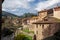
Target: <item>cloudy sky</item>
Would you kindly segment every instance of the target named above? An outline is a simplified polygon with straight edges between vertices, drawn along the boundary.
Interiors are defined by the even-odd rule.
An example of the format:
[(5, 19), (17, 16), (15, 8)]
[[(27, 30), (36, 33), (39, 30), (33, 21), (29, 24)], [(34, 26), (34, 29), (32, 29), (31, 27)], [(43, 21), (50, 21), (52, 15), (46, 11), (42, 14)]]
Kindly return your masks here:
[(2, 10), (5, 11), (15, 14), (19, 16), (25, 13), (29, 13), (27, 12), (34, 13), (38, 13), (36, 12), (40, 11), (44, 9), (47, 9), (52, 8), (58, 6), (56, 5), (60, 6), (59, 3), (60, 5), (60, 0), (5, 0), (3, 4), (2, 5)]

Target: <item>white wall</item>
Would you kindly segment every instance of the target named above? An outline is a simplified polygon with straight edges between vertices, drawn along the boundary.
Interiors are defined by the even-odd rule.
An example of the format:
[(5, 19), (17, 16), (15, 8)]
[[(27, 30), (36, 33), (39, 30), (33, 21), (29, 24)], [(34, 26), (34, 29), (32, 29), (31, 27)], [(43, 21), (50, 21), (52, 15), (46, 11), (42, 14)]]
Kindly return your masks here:
[(54, 17), (56, 17), (56, 18), (60, 19), (60, 10), (58, 11), (54, 11)]

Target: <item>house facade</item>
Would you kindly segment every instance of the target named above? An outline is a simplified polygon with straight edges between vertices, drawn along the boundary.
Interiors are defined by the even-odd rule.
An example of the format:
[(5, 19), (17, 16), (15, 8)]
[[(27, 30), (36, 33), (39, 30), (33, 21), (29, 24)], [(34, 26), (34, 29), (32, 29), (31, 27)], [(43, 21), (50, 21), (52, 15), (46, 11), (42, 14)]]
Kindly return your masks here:
[[(44, 40), (42, 39), (46, 38), (50, 36), (53, 36), (55, 32), (56, 33), (59, 29), (60, 31), (60, 14), (59, 16), (60, 11), (60, 7), (56, 7), (56, 8), (45, 10), (40, 11), (38, 12), (38, 16), (30, 18), (30, 19), (24, 21), (26, 21), (28, 26), (29, 26), (29, 30), (32, 31), (34, 31), (34, 33), (36, 36), (36, 40)], [(25, 24), (26, 24), (26, 23), (25, 22)]]
[(39, 19), (41, 20), (45, 17), (47, 16), (47, 10), (43, 10), (39, 12), (38, 13)]
[(56, 33), (59, 29), (60, 31), (60, 21), (58, 21), (54, 18), (50, 18), (46, 20), (45, 19), (41, 21), (39, 21), (35, 23), (32, 24), (35, 24), (34, 30), (35, 28), (34, 32), (36, 36), (36, 40), (44, 40), (42, 39), (46, 38), (50, 36), (53, 36), (55, 32)]
[(23, 28), (28, 28), (29, 26), (30, 20), (29, 19), (31, 18), (25, 18), (23, 19), (22, 20), (22, 24)]
[(22, 24), (21, 20), (22, 22), (22, 19), (20, 18), (14, 18), (12, 21), (13, 25), (16, 26), (21, 26)]
[(40, 11), (39, 10), (38, 15), (40, 20), (43, 20), (44, 17), (49, 16), (53, 16), (53, 9), (45, 10), (47, 9)]
[(39, 11), (37, 16), (33, 17), (28, 20), (29, 25), (29, 29), (30, 31), (34, 31), (35, 29), (34, 28), (35, 24), (31, 24), (34, 22), (41, 21), (46, 17), (49, 16), (53, 16), (53, 9), (48, 9), (50, 10), (45, 10)]
[(39, 19), (38, 16), (34, 16), (36, 17), (33, 17), (28, 20), (29, 22), (29, 31), (31, 31), (35, 30), (34, 27), (35, 25), (31, 23), (38, 21), (37, 20)]
[(60, 12), (60, 7), (57, 7), (57, 8), (46, 10), (38, 12), (39, 14), (37, 15), (41, 18), (38, 19), (41, 19), (36, 22), (32, 24), (36, 25), (34, 27), (34, 33), (36, 36), (36, 40), (44, 40), (42, 39), (46, 38), (50, 36), (53, 36), (55, 32), (56, 33), (59, 29), (60, 31), (60, 18), (59, 20), (60, 16), (59, 14)]
[(56, 7), (53, 9), (54, 13), (54, 17), (59, 18), (60, 20), (60, 7)]
[(34, 28), (35, 24), (31, 24), (38, 21), (42, 21), (45, 17), (49, 16), (53, 16), (53, 9), (48, 9), (50, 10), (46, 10), (40, 11), (38, 12), (38, 16), (34, 17), (33, 17), (29, 20), (30, 22), (29, 26), (30, 24), (29, 30), (30, 30), (34, 31), (35, 29)]

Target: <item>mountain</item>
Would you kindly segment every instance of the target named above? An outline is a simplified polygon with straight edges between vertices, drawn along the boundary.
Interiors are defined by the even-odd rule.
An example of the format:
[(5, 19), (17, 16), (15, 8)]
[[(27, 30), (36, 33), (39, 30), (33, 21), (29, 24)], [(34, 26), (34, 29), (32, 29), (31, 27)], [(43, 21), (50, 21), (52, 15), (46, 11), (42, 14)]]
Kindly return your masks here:
[[(10, 30), (10, 28), (14, 29), (20, 26), (20, 22), (21, 24), (19, 16), (13, 14), (8, 12), (2, 11), (2, 29), (5, 28), (9, 28)], [(16, 19), (17, 19), (17, 20), (16, 21)], [(18, 21), (18, 22), (17, 23), (17, 21)], [(17, 24), (14, 24), (15, 23)]]
[(37, 16), (37, 14), (31, 13), (26, 13), (22, 15), (21, 14), (20, 18), (27, 18), (35, 16)]
[(15, 17), (20, 17), (16, 15), (5, 11), (2, 11), (2, 16), (6, 16)]

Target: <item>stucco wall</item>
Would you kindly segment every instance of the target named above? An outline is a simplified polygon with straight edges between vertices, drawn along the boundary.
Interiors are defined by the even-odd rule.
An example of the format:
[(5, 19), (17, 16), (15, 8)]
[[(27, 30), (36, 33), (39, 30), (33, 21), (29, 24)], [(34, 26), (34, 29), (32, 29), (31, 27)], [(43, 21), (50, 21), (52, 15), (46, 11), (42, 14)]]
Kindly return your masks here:
[(55, 17), (60, 19), (60, 10), (58, 11), (54, 11), (54, 17)]
[(34, 24), (30, 24), (29, 27), (29, 31), (34, 31), (35, 29), (35, 25)]
[(43, 13), (39, 13), (38, 15), (40, 18), (40, 19), (45, 17), (46, 15), (47, 17), (47, 12), (41, 12)]

